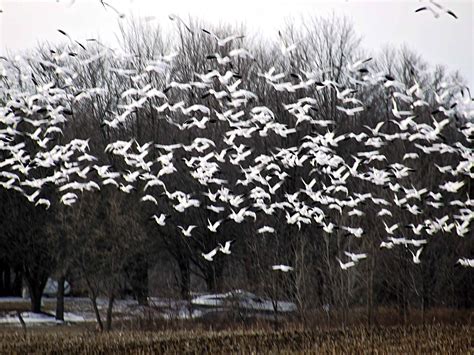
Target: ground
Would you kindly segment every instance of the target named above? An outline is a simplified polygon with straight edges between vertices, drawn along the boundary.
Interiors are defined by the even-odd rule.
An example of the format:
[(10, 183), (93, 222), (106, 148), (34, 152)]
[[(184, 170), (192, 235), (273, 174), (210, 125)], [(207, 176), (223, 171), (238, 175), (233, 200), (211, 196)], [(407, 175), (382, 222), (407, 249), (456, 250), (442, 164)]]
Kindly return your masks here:
[(75, 328), (54, 328), (39, 330), (25, 334), (19, 331), (7, 331), (3, 329), (0, 333), (0, 353), (111, 353), (115, 354), (146, 353), (213, 353), (288, 353), (309, 352), (321, 354), (326, 353), (354, 353), (413, 354), (418, 353), (455, 354), (474, 353), (473, 335), (474, 328), (465, 326), (439, 325), (396, 327), (379, 327), (369, 331), (363, 327), (337, 328), (325, 330), (317, 329), (290, 328), (278, 331), (269, 329), (220, 331), (202, 330), (172, 331), (116, 331), (100, 334)]
[[(241, 310), (267, 307), (266, 301), (241, 291), (230, 294), (198, 295), (194, 296), (195, 310), (186, 312), (184, 303), (170, 300), (152, 299), (152, 307), (145, 308), (137, 305), (134, 300), (117, 301), (113, 332), (98, 333), (89, 300), (85, 298), (66, 298), (67, 322), (58, 324), (47, 314), (52, 314), (55, 306), (55, 299), (44, 299), (44, 315), (34, 315), (27, 312), (28, 300), (11, 298), (0, 301), (0, 353), (112, 353), (116, 354), (141, 353), (276, 353), (280, 352), (291, 353), (305, 352), (318, 353), (380, 353), (387, 354), (430, 353), (445, 354), (474, 353), (474, 339), (473, 312), (462, 310), (431, 310), (423, 318), (419, 312), (413, 312), (405, 325), (399, 324), (403, 321), (395, 310), (380, 309), (378, 322), (368, 329), (362, 318), (353, 317), (350, 325), (342, 327), (335, 313), (329, 319), (324, 312), (305, 324), (293, 317), (282, 317), (277, 320), (273, 316), (250, 318), (246, 312), (222, 312), (230, 295), (233, 303), (240, 302)], [(16, 311), (21, 311), (27, 326), (21, 327)], [(291, 303), (281, 303), (282, 308), (292, 309)], [(105, 309), (107, 300), (102, 300), (98, 303)], [(219, 313), (210, 311), (220, 309)]]

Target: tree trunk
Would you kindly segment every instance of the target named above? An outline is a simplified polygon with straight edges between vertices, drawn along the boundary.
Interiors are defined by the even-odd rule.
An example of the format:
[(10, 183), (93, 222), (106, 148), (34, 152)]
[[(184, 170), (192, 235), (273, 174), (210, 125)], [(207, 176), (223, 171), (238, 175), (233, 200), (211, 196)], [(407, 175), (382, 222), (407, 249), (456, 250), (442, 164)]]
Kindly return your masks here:
[(206, 278), (205, 280), (208, 293), (209, 292), (215, 292), (216, 290), (216, 281), (215, 277), (214, 268), (212, 267), (209, 268), (210, 272), (206, 272)]
[(97, 294), (94, 290), (90, 281), (85, 275), (85, 273), (84, 272), (83, 276), (89, 290), (89, 297), (92, 303), (98, 326), (100, 331), (103, 332), (104, 328), (100, 313), (98, 308), (97, 301)]
[(14, 274), (15, 276), (12, 285), (12, 295), (15, 296), (21, 296), (22, 294), (23, 274), (21, 267), (15, 267), (14, 270)]
[(42, 294), (42, 290), (40, 291), (36, 288), (29, 288), (30, 293), (31, 307), (31, 311), (34, 313), (41, 313)]
[(64, 321), (64, 303), (65, 283), (66, 279), (65, 275), (61, 275), (59, 279), (58, 280), (58, 284), (56, 300), (56, 320), (60, 321)]
[(272, 300), (271, 298), (274, 314), (274, 330), (277, 331), (278, 329), (278, 301), (279, 297), (278, 288), (278, 280), (275, 278), (277, 277), (276, 273), (273, 273), (272, 278), (273, 283), (272, 292)]
[(373, 324), (374, 318), (374, 278), (375, 262), (375, 258), (376, 252), (374, 244), (372, 242), (371, 247), (371, 252), (373, 256), (368, 263), (369, 267), (368, 283), (367, 290), (367, 325), (370, 330)]
[(145, 256), (139, 253), (135, 259), (134, 257), (133, 264), (130, 266), (131, 270), (131, 274), (129, 278), (129, 282), (132, 288), (133, 293), (136, 299), (140, 305), (148, 305), (148, 263)]
[(25, 272), (25, 277), (30, 295), (31, 307), (31, 311), (34, 313), (41, 313), (41, 307), (43, 292), (45, 286), (47, 281), (47, 276), (42, 279), (36, 275), (32, 276), (29, 272)]
[(178, 260), (178, 264), (180, 272), (180, 291), (182, 299), (188, 300), (190, 296), (190, 268), (189, 259), (187, 258), (182, 258)]
[(106, 331), (110, 331), (112, 328), (112, 318), (114, 299), (115, 301), (115, 296), (113, 293), (109, 298), (107, 310), (106, 319)]
[(218, 263), (213, 263), (207, 270), (205, 277), (206, 287), (207, 285), (208, 292), (219, 292), (222, 288), (222, 281), (223, 269), (224, 265), (220, 264), (216, 265)]
[(97, 323), (100, 331), (103, 332), (104, 328), (101, 317), (98, 307), (97, 303), (97, 299), (95, 296), (91, 296), (90, 298), (92, 303), (94, 312), (96, 317)]
[(11, 292), (11, 270), (10, 266), (6, 263), (2, 262), (0, 266), (0, 296), (9, 296)]

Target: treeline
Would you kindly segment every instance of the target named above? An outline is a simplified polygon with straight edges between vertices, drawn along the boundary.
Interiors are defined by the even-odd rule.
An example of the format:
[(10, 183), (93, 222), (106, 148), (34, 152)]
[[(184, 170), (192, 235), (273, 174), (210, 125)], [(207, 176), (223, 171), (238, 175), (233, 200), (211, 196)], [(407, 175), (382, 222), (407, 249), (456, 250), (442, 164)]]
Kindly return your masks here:
[[(396, 307), (405, 315), (410, 308), (473, 307), (473, 268), (455, 267), (457, 259), (474, 255), (470, 222), (472, 218), (472, 115), (461, 75), (447, 73), (444, 67), (430, 67), (418, 54), (406, 48), (389, 48), (375, 54), (364, 50), (351, 24), (343, 18), (315, 18), (286, 27), (273, 44), (248, 35), (221, 43), (209, 31), (220, 37), (245, 34), (244, 28), (228, 27), (213, 28), (195, 20), (176, 22), (176, 33), (165, 33), (156, 25), (134, 21), (120, 28), (120, 48), (113, 50), (96, 40), (81, 43), (71, 39), (61, 45), (46, 44), (4, 64), (2, 80), (1, 157), (2, 185), (0, 192), (0, 259), (21, 272), (28, 287), (33, 311), (40, 311), (42, 293), (49, 276), (59, 279), (58, 318), (63, 318), (63, 281), (87, 292), (93, 302), (100, 328), (110, 328), (113, 303), (127, 288), (143, 305), (151, 295), (167, 295), (189, 300), (192, 291), (218, 292), (241, 288), (274, 299), (287, 299), (296, 302), (301, 317), (308, 317), (325, 306), (346, 313), (353, 308), (366, 307), (369, 322), (380, 306)], [(104, 296), (110, 301), (107, 321), (101, 318), (96, 299)], [(352, 260), (344, 252), (368, 255), (347, 269), (340, 267)], [(291, 265), (291, 272), (273, 271), (272, 265)], [(232, 240), (230, 256), (217, 247)], [(202, 256), (216, 249), (212, 262)], [(188, 236), (182, 232), (195, 224)], [(444, 184), (459, 182), (459, 188)]]

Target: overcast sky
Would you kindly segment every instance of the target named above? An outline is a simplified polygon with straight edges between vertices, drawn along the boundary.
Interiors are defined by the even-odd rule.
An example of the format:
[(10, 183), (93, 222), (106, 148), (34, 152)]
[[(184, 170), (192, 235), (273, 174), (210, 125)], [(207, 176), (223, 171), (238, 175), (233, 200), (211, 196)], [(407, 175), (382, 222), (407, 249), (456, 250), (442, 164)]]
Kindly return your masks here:
[[(166, 26), (170, 24), (168, 14), (177, 14), (184, 18), (191, 15), (215, 24), (228, 22), (235, 23), (246, 23), (250, 32), (257, 32), (270, 36), (277, 36), (277, 32), (290, 17), (297, 18), (302, 14), (307, 15), (326, 16), (332, 13), (347, 17), (352, 20), (356, 32), (363, 37), (362, 46), (372, 51), (381, 49), (385, 45), (407, 45), (418, 52), (431, 64), (444, 64), (451, 70), (459, 70), (468, 81), (470, 87), (474, 90), (474, 0), (445, 1), (447, 0), (436, 0), (457, 14), (457, 20), (444, 13), (437, 19), (429, 12), (414, 13), (415, 9), (428, 3), (428, 1), (410, 0), (330, 0), (243, 0), (235, 1), (213, 0), (173, 0), (169, 1), (147, 0), (105, 0), (127, 16), (131, 14), (138, 16), (155, 16), (157, 21)], [(31, 47), (45, 40), (52, 42), (65, 39), (56, 30), (60, 28), (69, 33), (74, 39), (81, 40), (94, 36), (112, 42), (117, 29), (118, 16), (111, 9), (105, 10), (98, 0), (37, 0), (33, 1), (15, 0), (0, 0), (0, 9), (4, 10), (0, 15), (0, 53)]]

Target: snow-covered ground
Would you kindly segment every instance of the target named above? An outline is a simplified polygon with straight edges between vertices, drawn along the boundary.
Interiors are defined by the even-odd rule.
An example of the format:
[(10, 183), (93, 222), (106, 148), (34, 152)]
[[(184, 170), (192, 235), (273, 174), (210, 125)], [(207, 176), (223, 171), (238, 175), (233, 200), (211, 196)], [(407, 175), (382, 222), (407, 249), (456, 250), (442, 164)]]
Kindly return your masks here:
[[(263, 298), (249, 292), (241, 290), (236, 290), (227, 293), (211, 294), (197, 294), (192, 297), (190, 304), (185, 301), (180, 301), (166, 300), (155, 298), (150, 298), (150, 305), (159, 310), (162, 317), (166, 319), (192, 319), (201, 318), (211, 314), (216, 314), (233, 310), (245, 311), (246, 314), (258, 316), (267, 315), (275, 311), (273, 300)], [(296, 311), (296, 306), (293, 302), (278, 301), (274, 301), (278, 312), (284, 313)]]
[[(149, 297), (149, 306), (141, 306), (134, 300), (117, 300), (114, 304), (114, 316), (123, 319), (130, 319), (151, 314), (157, 317), (169, 320), (174, 319), (196, 319), (233, 310), (243, 311), (249, 316), (267, 316), (273, 314), (276, 304), (278, 313), (296, 312), (296, 306), (293, 302), (274, 301), (260, 297), (252, 293), (240, 289), (226, 293), (212, 294), (196, 294), (192, 297), (190, 302), (178, 300), (153, 297)], [(65, 302), (65, 323), (95, 322), (95, 318), (89, 298), (74, 298), (66, 297)], [(28, 306), (29, 300), (20, 298), (9, 297), (0, 299), (0, 325), (21, 325), (17, 312), (11, 311), (1, 312), (1, 303), (12, 303), (20, 305), (24, 308)], [(27, 325), (44, 324), (57, 324), (52, 311), (47, 313), (37, 314), (30, 312), (21, 312), (21, 316)], [(54, 309), (55, 300), (44, 298), (44, 308)], [(106, 299), (98, 299), (98, 306), (102, 313), (108, 305)]]
[[(58, 323), (52, 315), (47, 314), (43, 313), (21, 312), (21, 316), (26, 325), (41, 324), (47, 324)], [(16, 312), (11, 312), (0, 317), (0, 324), (21, 325), (20, 320)], [(74, 323), (88, 321), (85, 317), (69, 312), (65, 312), (64, 317), (64, 321)]]
[(275, 310), (274, 303), (278, 312), (291, 312), (296, 311), (296, 305), (291, 302), (277, 301), (271, 302), (273, 300), (265, 299), (249, 292), (241, 290), (238, 290), (220, 294), (211, 294), (194, 297), (191, 302), (193, 305), (213, 307), (237, 307), (241, 309), (257, 311), (265, 311), (272, 312)]

